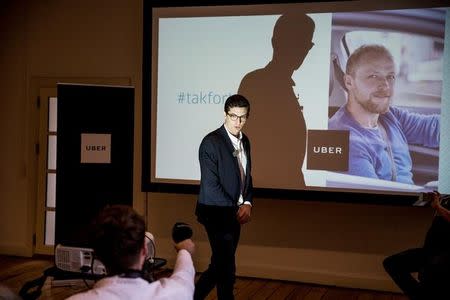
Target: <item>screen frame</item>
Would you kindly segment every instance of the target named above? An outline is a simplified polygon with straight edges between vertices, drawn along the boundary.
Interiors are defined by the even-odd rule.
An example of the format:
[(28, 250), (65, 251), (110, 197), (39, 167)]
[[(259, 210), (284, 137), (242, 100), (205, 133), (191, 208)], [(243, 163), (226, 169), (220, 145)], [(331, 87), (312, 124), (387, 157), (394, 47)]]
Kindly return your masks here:
[[(191, 194), (199, 194), (199, 184), (184, 184), (157, 182), (152, 182), (152, 166), (151, 139), (152, 133), (152, 105), (151, 101), (152, 95), (152, 43), (155, 38), (152, 33), (153, 27), (153, 8), (188, 7), (201, 6), (205, 7), (225, 5), (252, 5), (297, 3), (308, 5), (312, 2), (298, 1), (278, 1), (260, 0), (246, 1), (226, 0), (203, 3), (199, 1), (154, 0), (144, 1), (143, 10), (143, 47), (142, 106), (142, 163), (141, 190), (145, 192)], [(401, 205), (413, 205), (419, 203), (421, 197), (417, 192), (375, 191), (368, 192), (312, 190), (295, 190), (268, 188), (254, 188), (254, 197), (260, 198), (311, 201), (336, 202), (341, 203), (358, 203), (391, 205), (396, 206)], [(363, 10), (415, 8), (439, 6), (437, 1), (432, 0), (425, 4), (418, 1), (399, 1), (388, 6), (370, 3), (366, 1), (342, 0), (329, 5), (343, 6), (342, 11), (346, 10), (349, 6), (354, 6), (352, 10)], [(311, 5), (334, 2), (329, 0), (323, 0)], [(362, 3), (363, 8), (354, 9)]]

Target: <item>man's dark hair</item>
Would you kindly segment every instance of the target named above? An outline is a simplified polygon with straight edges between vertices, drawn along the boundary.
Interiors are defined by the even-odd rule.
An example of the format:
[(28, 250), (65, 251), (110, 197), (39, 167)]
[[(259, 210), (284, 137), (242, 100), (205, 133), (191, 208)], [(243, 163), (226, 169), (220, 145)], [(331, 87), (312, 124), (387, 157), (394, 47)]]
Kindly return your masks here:
[(225, 113), (228, 113), (231, 108), (236, 107), (242, 107), (247, 108), (247, 115), (249, 115), (250, 111), (250, 104), (248, 100), (243, 96), (238, 94), (234, 94), (234, 95), (228, 97), (225, 103), (224, 108)]
[(93, 223), (91, 242), (95, 254), (105, 266), (109, 275), (116, 275), (124, 272), (138, 262), (145, 238), (145, 223), (142, 217), (134, 211), (131, 207), (124, 205), (112, 205), (104, 208), (95, 219)]

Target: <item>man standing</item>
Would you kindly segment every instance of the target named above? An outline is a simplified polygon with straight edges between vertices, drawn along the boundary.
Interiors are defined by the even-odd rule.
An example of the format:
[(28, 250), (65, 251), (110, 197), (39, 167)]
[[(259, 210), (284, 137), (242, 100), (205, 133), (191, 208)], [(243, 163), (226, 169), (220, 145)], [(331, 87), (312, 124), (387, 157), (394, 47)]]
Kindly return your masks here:
[(200, 223), (204, 226), (208, 236), (212, 253), (210, 264), (208, 268), (200, 277), (195, 288), (194, 299), (204, 299), (216, 285), (218, 300), (229, 299), (234, 299), (233, 290), (236, 269), (235, 260), (235, 254), (240, 236), (241, 225), (250, 221), (252, 202), (252, 188), (250, 145), (249, 139), (241, 132), (249, 116), (250, 105), (247, 99), (240, 95), (232, 95), (226, 101), (224, 107), (224, 114), (225, 120), (223, 126), (205, 136), (199, 148), (199, 158), (201, 173), (200, 191), (196, 209), (196, 214)]
[(439, 147), (440, 133), (440, 119), (438, 115), (423, 115), (411, 112), (391, 105), (396, 77), (396, 71), (393, 57), (385, 47), (378, 45), (364, 45), (354, 51), (350, 56), (348, 60), (344, 77), (344, 82), (348, 95), (347, 103), (338, 110), (329, 121), (329, 129), (340, 130), (346, 130), (350, 132), (349, 174), (413, 184), (412, 163), (409, 151), (408, 144), (413, 144), (436, 148)]

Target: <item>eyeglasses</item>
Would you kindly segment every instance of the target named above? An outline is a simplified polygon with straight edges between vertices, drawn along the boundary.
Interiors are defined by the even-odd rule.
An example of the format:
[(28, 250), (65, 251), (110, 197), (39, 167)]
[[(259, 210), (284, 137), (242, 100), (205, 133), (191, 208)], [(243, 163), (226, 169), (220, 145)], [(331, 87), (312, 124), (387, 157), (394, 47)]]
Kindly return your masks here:
[(238, 118), (240, 121), (241, 122), (245, 122), (247, 120), (248, 116), (248, 114), (242, 115), (243, 116), (238, 116), (234, 114), (228, 114), (227, 112), (227, 114), (232, 121), (236, 121)]

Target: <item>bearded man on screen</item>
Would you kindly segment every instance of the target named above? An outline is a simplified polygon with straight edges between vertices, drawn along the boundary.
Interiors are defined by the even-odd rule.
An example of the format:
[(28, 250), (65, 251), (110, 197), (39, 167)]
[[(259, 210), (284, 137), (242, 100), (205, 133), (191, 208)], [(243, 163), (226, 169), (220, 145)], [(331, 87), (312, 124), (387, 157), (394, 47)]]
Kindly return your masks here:
[(394, 60), (388, 49), (380, 45), (362, 45), (349, 56), (344, 77), (344, 83), (348, 94), (347, 103), (338, 110), (329, 121), (329, 129), (350, 131), (349, 160), (348, 174), (399, 182), (413, 184), (412, 163), (408, 144), (414, 144), (434, 148), (439, 147), (440, 133), (440, 115), (426, 115), (415, 113), (391, 105), (395, 87), (396, 71)]

